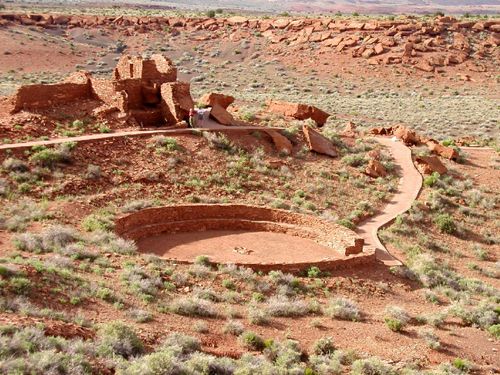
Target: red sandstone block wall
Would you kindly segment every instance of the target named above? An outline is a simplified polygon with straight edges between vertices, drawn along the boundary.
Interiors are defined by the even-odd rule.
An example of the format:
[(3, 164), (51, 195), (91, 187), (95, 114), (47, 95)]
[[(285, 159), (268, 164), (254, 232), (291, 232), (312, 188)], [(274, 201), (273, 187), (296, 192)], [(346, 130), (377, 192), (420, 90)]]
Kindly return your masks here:
[(17, 112), (23, 109), (37, 109), (46, 108), (58, 104), (62, 104), (73, 101), (89, 98), (91, 98), (91, 91), (89, 83), (82, 84), (66, 82), (65, 83), (53, 84), (49, 85), (45, 84), (31, 85), (20, 87), (14, 97), (14, 112)]

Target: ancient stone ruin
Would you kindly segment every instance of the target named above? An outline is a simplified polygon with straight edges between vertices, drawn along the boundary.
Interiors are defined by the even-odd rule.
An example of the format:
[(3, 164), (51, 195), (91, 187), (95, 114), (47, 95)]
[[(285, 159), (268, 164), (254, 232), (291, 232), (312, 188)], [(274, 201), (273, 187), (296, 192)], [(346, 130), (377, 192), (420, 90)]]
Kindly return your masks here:
[(190, 83), (177, 81), (177, 70), (171, 60), (161, 55), (157, 54), (148, 59), (137, 56), (124, 55), (119, 61), (114, 71), (111, 79), (93, 77), (89, 72), (78, 72), (70, 76), (63, 82), (55, 84), (39, 84), (20, 87), (13, 98), (13, 112), (24, 110), (36, 110), (49, 108), (53, 106), (86, 99), (93, 99), (101, 102), (101, 106), (95, 110), (99, 112), (118, 112), (134, 119), (141, 125), (175, 125), (189, 119), (189, 112), (194, 106), (190, 91)]

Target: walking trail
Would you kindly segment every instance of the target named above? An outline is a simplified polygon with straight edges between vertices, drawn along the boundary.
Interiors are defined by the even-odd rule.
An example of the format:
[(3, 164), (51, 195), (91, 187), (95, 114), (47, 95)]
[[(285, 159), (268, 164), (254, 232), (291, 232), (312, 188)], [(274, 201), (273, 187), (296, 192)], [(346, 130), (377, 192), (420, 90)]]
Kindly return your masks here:
[(391, 255), (378, 237), (378, 230), (390, 223), (399, 215), (405, 212), (410, 208), (420, 192), (422, 185), (422, 176), (415, 167), (412, 158), (411, 150), (400, 141), (391, 138), (375, 137), (376, 141), (387, 147), (400, 171), (401, 176), (396, 194), (395, 193), (389, 203), (385, 206), (380, 214), (369, 218), (358, 226), (356, 231), (365, 241), (365, 247), (375, 249), (377, 259), (385, 264), (389, 266), (402, 265), (402, 262)]
[[(380, 240), (377, 233), (379, 229), (391, 222), (399, 215), (407, 211), (417, 197), (422, 186), (422, 177), (412, 162), (411, 150), (401, 142), (390, 138), (376, 137), (377, 142), (388, 148), (400, 170), (401, 178), (399, 182), (398, 190), (380, 214), (372, 217), (361, 223), (356, 231), (365, 241), (365, 247), (375, 249), (378, 260), (389, 266), (402, 264), (399, 260), (392, 256)], [(239, 127), (213, 127), (198, 129), (187, 128), (181, 129), (148, 130), (126, 131), (104, 134), (94, 134), (68, 138), (60, 138), (48, 140), (0, 145), (0, 150), (10, 149), (29, 148), (42, 145), (46, 146), (70, 142), (81, 142), (124, 137), (160, 134), (188, 134), (194, 131), (218, 131), (222, 130), (232, 132), (254, 130), (283, 130), (279, 128), (267, 128), (252, 126), (243, 126)]]

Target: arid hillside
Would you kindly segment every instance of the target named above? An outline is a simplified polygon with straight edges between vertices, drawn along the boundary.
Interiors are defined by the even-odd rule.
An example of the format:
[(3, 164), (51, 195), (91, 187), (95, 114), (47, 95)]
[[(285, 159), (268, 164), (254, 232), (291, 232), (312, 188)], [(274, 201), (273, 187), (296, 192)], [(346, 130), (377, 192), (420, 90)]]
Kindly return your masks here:
[(168, 374), (440, 375), (495, 374), (500, 367), (499, 218), (500, 20), (492, 17), (410, 16), (299, 16), (217, 12), (131, 7), (118, 8), (96, 7), (23, 8), (9, 3), (0, 16), (0, 374)]

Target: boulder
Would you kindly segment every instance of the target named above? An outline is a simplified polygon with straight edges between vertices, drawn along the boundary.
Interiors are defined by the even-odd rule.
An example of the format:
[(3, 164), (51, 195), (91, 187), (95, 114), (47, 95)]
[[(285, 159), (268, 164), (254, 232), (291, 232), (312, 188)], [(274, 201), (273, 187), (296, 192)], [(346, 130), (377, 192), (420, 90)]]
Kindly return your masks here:
[(277, 131), (275, 130), (268, 130), (267, 133), (272, 139), (276, 149), (279, 153), (283, 153), (287, 155), (290, 155), (292, 151), (293, 147), (293, 146), (289, 139)]
[(416, 145), (420, 143), (420, 138), (415, 131), (409, 129), (403, 126), (397, 126), (393, 131), (394, 136), (401, 140), (407, 145)]
[(216, 93), (207, 93), (200, 99), (199, 103), (208, 107), (213, 107), (216, 105), (218, 105), (226, 109), (235, 101), (234, 97)]
[(194, 104), (190, 92), (190, 84), (186, 82), (169, 82), (161, 85), (162, 110), (165, 118), (168, 123), (174, 124), (188, 119), (190, 110), (194, 108)]
[(318, 153), (327, 155), (335, 158), (338, 154), (332, 142), (327, 138), (315, 130), (305, 124), (303, 127), (303, 132), (307, 143), (310, 150)]
[(234, 123), (234, 119), (232, 115), (222, 106), (218, 104), (215, 104), (211, 109), (210, 114), (218, 123), (229, 126), (233, 124)]
[(324, 125), (330, 115), (327, 113), (316, 107), (304, 104), (292, 103), (280, 101), (272, 101), (272, 100), (268, 102), (268, 110), (271, 112), (277, 113), (288, 117), (292, 117), (299, 120), (305, 120), (310, 118), (315, 121), (318, 126)]
[(370, 159), (368, 164), (365, 170), (365, 173), (369, 176), (374, 178), (383, 177), (387, 176), (387, 171), (386, 169), (380, 161), (374, 159)]
[(342, 133), (345, 136), (353, 138), (358, 136), (358, 133), (356, 125), (353, 122), (349, 121), (346, 125)]
[(453, 148), (452, 147), (444, 146), (432, 140), (427, 142), (427, 145), (430, 151), (435, 154), (441, 156), (450, 160), (457, 160), (459, 156), (458, 152)]
[(439, 173), (441, 175), (446, 173), (447, 169), (444, 165), (439, 159), (438, 157), (434, 156), (420, 156), (415, 159), (418, 165), (423, 174), (431, 174), (435, 172)]

